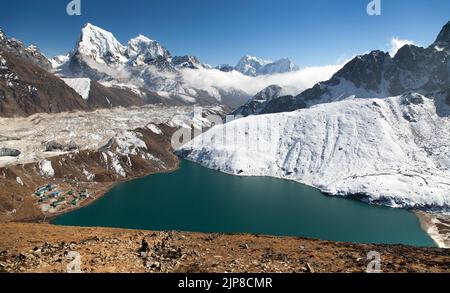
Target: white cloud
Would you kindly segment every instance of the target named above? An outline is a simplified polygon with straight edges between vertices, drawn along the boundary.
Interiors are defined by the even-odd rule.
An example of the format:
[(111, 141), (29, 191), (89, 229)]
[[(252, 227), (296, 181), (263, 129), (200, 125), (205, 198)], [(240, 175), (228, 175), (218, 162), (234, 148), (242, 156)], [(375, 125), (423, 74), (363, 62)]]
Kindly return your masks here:
[(416, 44), (414, 41), (403, 39), (397, 38), (399, 37), (395, 37), (391, 39), (389, 46), (389, 53), (393, 58), (395, 55), (401, 47), (402, 47), (409, 44), (415, 45)]
[(336, 72), (343, 67), (346, 62), (341, 64), (316, 67), (306, 67), (297, 71), (280, 74), (268, 75), (253, 77), (246, 76), (236, 71), (230, 72), (224, 72), (214, 69), (199, 69), (195, 70), (189, 69), (183, 69), (182, 74), (185, 84), (193, 88), (208, 90), (212, 88), (235, 89), (239, 89), (251, 95), (255, 94), (268, 86), (275, 84), (282, 86), (285, 90), (286, 94), (298, 94), (304, 90), (311, 87), (318, 82), (328, 80)]

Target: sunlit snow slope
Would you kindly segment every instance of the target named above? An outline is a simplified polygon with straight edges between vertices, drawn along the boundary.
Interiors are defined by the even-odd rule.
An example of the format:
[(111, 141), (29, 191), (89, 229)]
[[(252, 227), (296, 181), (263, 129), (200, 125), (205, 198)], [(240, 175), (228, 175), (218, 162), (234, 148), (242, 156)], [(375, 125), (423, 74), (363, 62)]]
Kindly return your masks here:
[(382, 99), (356, 99), (318, 105), (314, 107), (293, 112), (248, 117), (215, 127), (179, 149), (180, 154), (207, 167), (242, 176), (270, 176), (295, 180), (318, 188), (328, 194), (352, 197), (372, 203), (395, 207), (414, 208), (437, 211), (450, 212), (450, 141), (448, 137), (450, 131), (449, 106), (444, 103), (444, 97), (427, 98), (418, 94), (410, 94)]

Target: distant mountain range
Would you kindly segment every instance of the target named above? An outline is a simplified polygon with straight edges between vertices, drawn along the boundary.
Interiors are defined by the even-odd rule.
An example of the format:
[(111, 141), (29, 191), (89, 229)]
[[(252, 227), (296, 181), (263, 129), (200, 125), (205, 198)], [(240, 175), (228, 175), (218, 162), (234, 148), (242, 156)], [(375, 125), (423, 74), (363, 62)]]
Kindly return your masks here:
[[(53, 59), (58, 74), (67, 78), (90, 78), (110, 87), (128, 88), (139, 94), (148, 91), (170, 100), (175, 103), (224, 104), (231, 107), (235, 107), (244, 102), (249, 98), (248, 94), (237, 88), (214, 88), (206, 89), (193, 87), (186, 84), (183, 79), (182, 70), (213, 69), (209, 65), (201, 63), (196, 56), (172, 56), (170, 52), (158, 42), (141, 35), (128, 41), (127, 45), (123, 45), (109, 32), (93, 25), (88, 23), (82, 28), (80, 40), (76, 44), (74, 51), (67, 56), (59, 56)], [(264, 62), (252, 57), (244, 57), (234, 69), (250, 76), (287, 72), (298, 69), (287, 58), (273, 63)]]
[[(142, 35), (129, 40), (126, 45), (121, 44), (112, 33), (88, 23), (82, 27), (80, 37), (72, 51), (65, 55), (56, 56), (50, 59), (43, 55), (36, 46), (25, 47), (23, 43), (13, 38), (9, 39), (0, 30), (0, 52), (3, 64), (0, 79), (4, 79), (0, 88), (0, 116), (29, 115), (38, 112), (55, 112), (75, 110), (84, 110), (122, 106), (144, 105), (150, 103), (161, 103), (171, 105), (197, 104), (202, 105), (225, 105), (232, 109), (244, 104), (252, 95), (239, 88), (211, 86), (206, 88), (198, 88), (190, 86), (184, 81), (183, 74), (185, 70), (215, 70), (210, 66), (199, 61), (197, 57), (189, 55), (183, 56), (174, 56), (161, 44)], [(250, 76), (288, 72), (298, 68), (286, 58), (273, 63), (246, 56), (231, 71), (235, 70)], [(33, 74), (42, 78), (33, 78)]]
[(229, 72), (235, 70), (245, 75), (255, 77), (255, 76), (277, 74), (295, 71), (299, 70), (299, 67), (294, 64), (290, 59), (285, 58), (275, 61), (276, 62), (261, 60), (252, 56), (243, 56), (235, 67), (231, 66), (227, 64), (221, 65), (215, 68), (225, 72)]

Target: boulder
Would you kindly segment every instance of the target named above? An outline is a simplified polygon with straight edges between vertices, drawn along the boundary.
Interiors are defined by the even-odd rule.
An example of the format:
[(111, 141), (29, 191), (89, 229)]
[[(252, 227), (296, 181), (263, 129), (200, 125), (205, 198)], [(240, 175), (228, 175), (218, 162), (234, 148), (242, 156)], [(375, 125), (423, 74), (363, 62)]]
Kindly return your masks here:
[(17, 157), (22, 153), (19, 150), (6, 148), (0, 148), (0, 157), (4, 157), (9, 156), (13, 157)]
[(47, 141), (49, 142), (45, 143), (45, 152), (49, 152), (66, 151), (74, 151), (78, 149), (78, 146), (74, 143), (72, 142), (65, 145), (62, 144), (56, 141)]
[(64, 149), (63, 145), (55, 141), (50, 141), (45, 144), (45, 151), (48, 152), (62, 151)]

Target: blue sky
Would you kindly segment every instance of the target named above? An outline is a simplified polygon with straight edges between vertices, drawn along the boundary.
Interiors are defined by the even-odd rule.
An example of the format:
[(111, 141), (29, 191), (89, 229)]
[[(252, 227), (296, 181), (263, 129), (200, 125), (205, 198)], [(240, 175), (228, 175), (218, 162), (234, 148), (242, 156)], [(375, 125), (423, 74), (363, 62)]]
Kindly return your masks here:
[(382, 16), (367, 16), (366, 7), (370, 0), (170, 0), (82, 0), (82, 16), (67, 16), (65, 7), (71, 0), (16, 0), (2, 2), (0, 26), (8, 36), (14, 36), (28, 44), (35, 43), (49, 56), (66, 52), (73, 48), (78, 37), (81, 26), (88, 21), (112, 32), (123, 43), (139, 34), (143, 34), (162, 43), (174, 55), (192, 54), (197, 56), (204, 62), (214, 65), (225, 63), (235, 64), (241, 56), (248, 54), (265, 59), (275, 59), (283, 57), (289, 57), (301, 66), (333, 64), (357, 54), (377, 49), (387, 50), (389, 41), (393, 37), (412, 40), (419, 44), (427, 46), (434, 40), (442, 26), (450, 19), (450, 0), (382, 0)]

